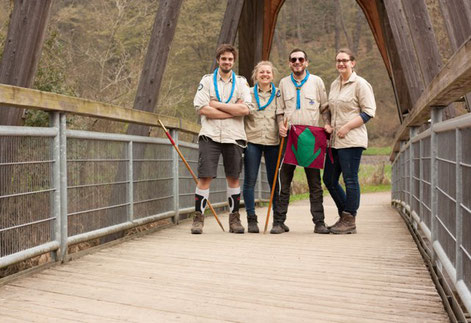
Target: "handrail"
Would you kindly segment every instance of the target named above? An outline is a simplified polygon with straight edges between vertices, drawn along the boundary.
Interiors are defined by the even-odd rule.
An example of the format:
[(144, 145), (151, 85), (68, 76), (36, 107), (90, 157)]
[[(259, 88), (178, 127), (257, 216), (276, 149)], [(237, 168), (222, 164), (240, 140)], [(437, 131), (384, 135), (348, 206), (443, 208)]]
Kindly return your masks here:
[(156, 127), (160, 127), (158, 120), (161, 119), (168, 128), (181, 130), (181, 131), (193, 134), (198, 134), (200, 129), (199, 125), (186, 120), (134, 109), (126, 108), (106, 103), (47, 92), (32, 89), (13, 86), (4, 84), (0, 84), (0, 107), (15, 107), (19, 108), (72, 113), (77, 115), (101, 118), (111, 120), (138, 124)]
[(455, 53), (448, 62), (435, 77), (416, 102), (410, 114), (406, 118), (396, 133), (390, 160), (393, 161), (397, 153), (400, 149), (400, 141), (409, 140), (409, 127), (423, 125), (430, 117), (430, 107), (435, 106), (446, 106), (454, 102), (471, 91), (471, 36)]

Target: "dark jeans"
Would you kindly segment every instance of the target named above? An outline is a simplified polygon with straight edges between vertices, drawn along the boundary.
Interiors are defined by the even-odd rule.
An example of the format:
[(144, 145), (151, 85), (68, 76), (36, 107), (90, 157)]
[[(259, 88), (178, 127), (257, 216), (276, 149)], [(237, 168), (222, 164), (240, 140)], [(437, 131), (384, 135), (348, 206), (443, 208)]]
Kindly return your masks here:
[[(323, 181), (334, 201), (338, 209), (339, 214), (344, 211), (356, 216), (360, 203), (360, 186), (358, 180), (358, 172), (362, 153), (364, 149), (360, 147), (351, 148), (333, 149), (332, 148), (333, 164), (328, 156), (326, 157), (325, 166), (323, 177)], [(346, 189), (345, 191), (339, 183), (340, 174), (342, 174)]]
[[(324, 222), (323, 194), (322, 189), (320, 175), (320, 170), (315, 168), (304, 168), (309, 188), (310, 209), (312, 217), (313, 223)], [(274, 223), (284, 223), (288, 209), (290, 194), (290, 188), (296, 166), (288, 164), (283, 164), (280, 171), (281, 188), (277, 205), (274, 214)]]
[[(261, 161), (262, 152), (264, 155), (268, 182), (271, 190), (275, 173), (278, 154), (279, 146), (253, 144), (249, 142), (245, 151), (244, 160), (244, 175), (243, 194), (247, 215), (255, 215), (255, 205), (254, 190)], [(275, 202), (277, 198), (277, 186), (275, 190), (273, 202), (273, 210), (275, 207)]]

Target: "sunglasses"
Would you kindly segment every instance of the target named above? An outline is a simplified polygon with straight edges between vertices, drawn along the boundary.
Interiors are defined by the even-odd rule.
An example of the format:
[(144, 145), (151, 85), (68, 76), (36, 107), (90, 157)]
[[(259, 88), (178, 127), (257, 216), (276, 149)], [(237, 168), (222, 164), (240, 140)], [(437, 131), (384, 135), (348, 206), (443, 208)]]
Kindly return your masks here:
[(346, 64), (348, 62), (352, 60), (348, 59), (337, 59), (336, 62), (338, 64), (342, 63)]
[(299, 61), (300, 63), (304, 63), (305, 59), (304, 57), (293, 57), (289, 59), (290, 62), (294, 64), (295, 63), (297, 62), (295, 61)]

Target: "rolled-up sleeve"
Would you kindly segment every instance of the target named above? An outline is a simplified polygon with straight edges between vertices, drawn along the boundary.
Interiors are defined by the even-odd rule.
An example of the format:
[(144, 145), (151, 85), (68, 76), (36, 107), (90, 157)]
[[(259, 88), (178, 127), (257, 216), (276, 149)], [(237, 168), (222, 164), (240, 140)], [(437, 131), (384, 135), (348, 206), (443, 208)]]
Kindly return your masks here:
[(204, 76), (201, 80), (198, 86), (194, 99), (194, 106), (196, 111), (199, 111), (202, 107), (207, 106), (209, 105), (210, 101), (210, 84), (208, 81), (208, 77)]
[(319, 90), (320, 105), (320, 109), (321, 113), (325, 111), (328, 107), (328, 99), (326, 90), (324, 82), (321, 79), (318, 84)]
[(250, 113), (251, 112), (255, 110), (254, 102), (253, 104), (252, 100), (252, 96), (250, 91), (250, 87), (248, 86), (247, 82), (244, 78), (239, 80), (239, 84), (241, 87), (241, 93), (242, 97), (241, 98), (244, 103), (248, 108)]
[(277, 90), (276, 95), (276, 115), (283, 115), (285, 112), (285, 103), (283, 97), (284, 97), (283, 92), (283, 83), (280, 82), (279, 87)]
[(371, 86), (367, 81), (362, 81), (364, 82), (359, 82), (357, 90), (358, 99), (361, 110), (361, 112), (368, 114), (371, 118), (375, 117), (376, 107), (376, 105), (373, 90)]

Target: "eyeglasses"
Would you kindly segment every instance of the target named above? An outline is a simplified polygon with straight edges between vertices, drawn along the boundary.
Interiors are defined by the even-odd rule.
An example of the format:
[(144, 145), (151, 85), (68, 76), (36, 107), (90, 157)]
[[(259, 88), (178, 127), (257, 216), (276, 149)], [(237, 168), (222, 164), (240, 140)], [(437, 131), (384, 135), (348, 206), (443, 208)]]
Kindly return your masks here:
[(299, 61), (300, 63), (304, 63), (305, 59), (304, 57), (293, 57), (289, 59), (290, 62), (294, 64), (295, 63), (297, 62), (295, 61)]
[(337, 64), (344, 63), (344, 64), (352, 60), (348, 59), (337, 59), (336, 62)]

